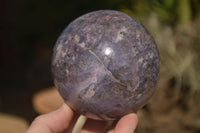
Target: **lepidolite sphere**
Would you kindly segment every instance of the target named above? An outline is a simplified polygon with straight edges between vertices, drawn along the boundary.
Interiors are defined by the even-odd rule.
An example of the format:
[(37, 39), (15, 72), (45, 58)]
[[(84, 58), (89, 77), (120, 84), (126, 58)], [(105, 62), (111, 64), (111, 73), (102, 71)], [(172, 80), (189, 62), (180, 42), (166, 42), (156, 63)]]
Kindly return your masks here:
[(142, 107), (153, 94), (159, 73), (159, 54), (155, 43), (152, 37), (146, 29), (137, 21), (133, 18), (121, 12), (109, 10), (100, 10), (83, 15), (72, 22), (63, 32), (58, 39), (54, 48), (52, 63), (52, 68), (55, 84), (66, 103), (73, 109), (79, 113), (93, 119), (112, 120), (120, 118), (128, 113), (135, 112)]

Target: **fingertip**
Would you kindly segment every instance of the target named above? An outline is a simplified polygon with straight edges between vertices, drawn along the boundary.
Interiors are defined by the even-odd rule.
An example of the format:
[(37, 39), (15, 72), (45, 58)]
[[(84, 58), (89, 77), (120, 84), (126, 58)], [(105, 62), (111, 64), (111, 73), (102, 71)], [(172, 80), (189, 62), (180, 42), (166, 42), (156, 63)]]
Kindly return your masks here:
[(114, 133), (133, 133), (135, 130), (137, 126), (138, 122), (138, 118), (136, 114), (132, 113), (130, 114), (129, 114), (125, 116), (122, 117), (118, 122), (114, 131)]
[(127, 119), (132, 119), (134, 121), (131, 121), (137, 124), (138, 122), (138, 118), (137, 114), (133, 113), (132, 113), (130, 114), (129, 114), (125, 116), (123, 116)]
[(69, 115), (69, 113), (72, 114), (73, 114), (73, 111), (67, 104), (63, 103), (60, 108), (60, 110), (62, 110), (68, 113)]

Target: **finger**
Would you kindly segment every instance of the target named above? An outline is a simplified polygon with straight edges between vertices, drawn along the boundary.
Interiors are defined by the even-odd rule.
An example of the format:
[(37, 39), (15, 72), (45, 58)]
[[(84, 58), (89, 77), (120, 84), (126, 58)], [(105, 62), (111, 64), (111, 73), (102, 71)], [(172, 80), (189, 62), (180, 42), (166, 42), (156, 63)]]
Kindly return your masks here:
[(26, 133), (41, 133), (39, 132), (49, 133), (62, 132), (67, 128), (68, 128), (73, 117), (73, 111), (65, 104), (63, 104), (59, 109), (50, 113), (42, 115), (36, 118), (33, 122), (30, 127), (27, 131)]
[(133, 133), (135, 130), (138, 123), (138, 119), (137, 115), (132, 113), (133, 114), (129, 114), (121, 118), (118, 122), (114, 130), (114, 133)]
[(96, 120), (88, 119), (85, 124), (82, 130), (81, 129), (81, 133), (104, 133), (106, 129), (107, 123), (106, 121)]

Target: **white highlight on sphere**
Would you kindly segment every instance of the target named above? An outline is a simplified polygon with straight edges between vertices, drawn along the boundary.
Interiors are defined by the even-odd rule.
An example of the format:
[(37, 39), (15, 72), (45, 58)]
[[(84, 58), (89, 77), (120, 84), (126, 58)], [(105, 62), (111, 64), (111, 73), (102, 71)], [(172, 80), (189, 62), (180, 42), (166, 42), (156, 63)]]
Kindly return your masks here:
[(112, 53), (112, 49), (109, 47), (107, 47), (104, 51), (105, 56), (106, 55), (110, 55)]

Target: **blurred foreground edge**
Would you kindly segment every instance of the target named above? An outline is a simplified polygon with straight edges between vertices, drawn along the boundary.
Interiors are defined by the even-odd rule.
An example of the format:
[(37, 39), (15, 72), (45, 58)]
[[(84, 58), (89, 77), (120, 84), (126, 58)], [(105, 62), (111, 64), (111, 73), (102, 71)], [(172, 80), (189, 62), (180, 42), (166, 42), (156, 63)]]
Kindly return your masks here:
[(13, 115), (4, 113), (0, 113), (0, 133), (21, 133), (25, 132), (28, 128), (29, 125), (27, 121), (24, 119), (20, 117)]
[(33, 106), (33, 107), (37, 113), (42, 114), (44, 114), (55, 110), (60, 107), (63, 102), (64, 102), (62, 98), (56, 88), (57, 87), (51, 87), (46, 89), (45, 89), (38, 92), (34, 95), (32, 100)]

